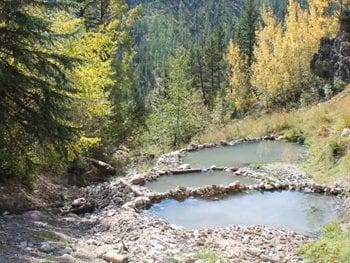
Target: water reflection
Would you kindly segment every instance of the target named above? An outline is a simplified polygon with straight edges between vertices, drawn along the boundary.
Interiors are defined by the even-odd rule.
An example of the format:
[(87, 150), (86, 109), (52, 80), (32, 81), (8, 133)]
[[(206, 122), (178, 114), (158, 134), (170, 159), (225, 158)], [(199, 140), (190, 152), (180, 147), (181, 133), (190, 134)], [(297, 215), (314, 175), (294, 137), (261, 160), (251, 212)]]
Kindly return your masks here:
[(186, 154), (184, 161), (185, 163), (189, 163), (194, 167), (206, 168), (209, 166), (214, 164), (218, 166), (232, 166), (241, 167), (247, 164), (256, 163), (264, 163), (281, 162), (296, 163), (302, 160), (305, 156), (307, 151), (303, 145), (288, 143), (281, 141), (260, 141), (262, 142), (243, 143), (238, 145), (225, 147), (212, 148)]

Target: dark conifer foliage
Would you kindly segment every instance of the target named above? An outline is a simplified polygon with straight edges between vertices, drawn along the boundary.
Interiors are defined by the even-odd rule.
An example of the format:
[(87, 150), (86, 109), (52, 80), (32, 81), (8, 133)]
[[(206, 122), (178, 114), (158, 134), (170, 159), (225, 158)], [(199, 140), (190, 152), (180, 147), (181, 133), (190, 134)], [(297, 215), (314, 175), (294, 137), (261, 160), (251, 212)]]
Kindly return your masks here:
[[(67, 112), (67, 104), (74, 90), (67, 75), (68, 70), (73, 66), (74, 60), (56, 52), (54, 44), (61, 37), (54, 34), (50, 29), (50, 21), (43, 15), (47, 7), (51, 6), (57, 8), (61, 7), (58, 2), (52, 3), (36, 0), (0, 0), (0, 15), (0, 129), (1, 133), (0, 144), (0, 173), (6, 173), (11, 171), (4, 161), (5, 159), (16, 163), (16, 159), (30, 160), (26, 156), (31, 150), (26, 148), (34, 141), (53, 144), (58, 147), (65, 141), (72, 137), (74, 130), (69, 123), (69, 116)], [(9, 155), (6, 159), (4, 155)]]
[(236, 31), (235, 38), (242, 52), (247, 56), (247, 60), (248, 66), (252, 65), (254, 58), (254, 48), (255, 44), (256, 32), (258, 26), (259, 14), (259, 8), (256, 0), (247, 0), (244, 6)]

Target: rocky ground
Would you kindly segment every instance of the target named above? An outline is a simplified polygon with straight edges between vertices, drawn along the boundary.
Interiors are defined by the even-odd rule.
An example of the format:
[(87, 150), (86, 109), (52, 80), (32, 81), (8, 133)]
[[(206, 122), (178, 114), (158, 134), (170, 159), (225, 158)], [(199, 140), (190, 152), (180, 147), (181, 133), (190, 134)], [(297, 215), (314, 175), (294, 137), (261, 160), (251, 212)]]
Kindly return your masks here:
[[(0, 262), (129, 262), (162, 262), (205, 262), (194, 258), (197, 252), (209, 246), (228, 262), (303, 262), (298, 255), (298, 248), (310, 238), (305, 236), (284, 230), (271, 228), (263, 226), (215, 228), (196, 230), (188, 230), (168, 223), (161, 219), (149, 216), (142, 209), (159, 200), (168, 197), (181, 198), (198, 195), (213, 196), (219, 193), (232, 193), (250, 190), (272, 191), (281, 189), (320, 192), (342, 196), (343, 190), (341, 186), (328, 187), (313, 184), (308, 176), (295, 166), (283, 164), (266, 165), (262, 167), (234, 169), (226, 168), (239, 175), (259, 178), (261, 183), (250, 188), (236, 183), (227, 186), (209, 187), (194, 189), (182, 187), (168, 193), (157, 194), (139, 185), (146, 180), (152, 180), (167, 173), (166, 169), (178, 169), (181, 165), (181, 151), (162, 156), (158, 163), (158, 168), (147, 175), (131, 175), (125, 178), (114, 178), (107, 182), (76, 189), (70, 189), (69, 193), (76, 191), (78, 199), (65, 203), (63, 207), (32, 211), (17, 215), (5, 213), (0, 219)], [(199, 148), (192, 145), (190, 150)], [(215, 145), (208, 145), (202, 147), (215, 147)], [(283, 178), (279, 178), (280, 173), (284, 174)], [(188, 165), (181, 168), (188, 169)]]
[[(133, 194), (128, 186), (116, 180), (94, 190), (100, 193), (109, 190), (109, 194), (97, 200), (108, 200), (96, 212), (79, 216), (74, 214), (58, 215), (53, 212), (35, 211), (28, 212), (22, 215), (7, 215), (0, 218), (0, 233), (1, 247), (0, 254), (1, 262), (105, 262), (104, 257), (109, 256), (112, 262), (125, 262), (124, 257), (131, 262), (171, 262), (176, 259), (180, 262), (197, 262), (193, 259), (196, 251), (200, 250), (209, 245), (229, 262), (302, 262), (297, 255), (297, 249), (307, 238), (291, 232), (259, 226), (249, 227), (232, 227), (216, 229), (188, 230), (169, 224), (161, 219), (150, 217), (142, 211), (121, 207)], [(124, 196), (116, 204), (113, 189), (124, 192)], [(91, 191), (91, 187), (85, 191)]]

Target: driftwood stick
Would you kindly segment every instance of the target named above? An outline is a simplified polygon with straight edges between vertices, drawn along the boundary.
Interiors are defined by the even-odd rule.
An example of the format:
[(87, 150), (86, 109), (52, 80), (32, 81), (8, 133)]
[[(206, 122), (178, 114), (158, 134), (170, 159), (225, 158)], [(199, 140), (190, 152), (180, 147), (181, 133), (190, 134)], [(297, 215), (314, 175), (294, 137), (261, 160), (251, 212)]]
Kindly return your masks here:
[(101, 170), (105, 173), (109, 175), (114, 175), (116, 173), (116, 169), (112, 166), (109, 164), (96, 159), (91, 158), (87, 157), (85, 157), (86, 160), (90, 162), (97, 168)]
[(194, 173), (195, 173), (203, 171), (202, 170), (198, 168), (199, 169), (184, 169), (180, 170), (182, 169), (176, 170), (170, 170), (170, 173), (175, 174), (175, 175), (178, 174)]

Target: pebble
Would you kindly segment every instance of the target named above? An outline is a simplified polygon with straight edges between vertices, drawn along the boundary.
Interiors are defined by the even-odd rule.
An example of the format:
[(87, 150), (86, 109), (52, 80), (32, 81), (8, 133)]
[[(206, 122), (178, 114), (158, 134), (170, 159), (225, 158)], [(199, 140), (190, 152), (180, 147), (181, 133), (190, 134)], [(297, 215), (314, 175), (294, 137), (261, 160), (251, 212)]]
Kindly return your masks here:
[(126, 255), (122, 255), (117, 253), (114, 251), (108, 251), (103, 257), (104, 260), (108, 262), (117, 263), (127, 263), (128, 261), (128, 257)]
[(60, 263), (72, 263), (76, 262), (75, 258), (72, 256), (68, 254), (65, 254), (63, 255), (58, 259)]
[(46, 253), (50, 253), (54, 251), (55, 249), (55, 247), (51, 245), (51, 244), (47, 242), (44, 242), (40, 244), (42, 245), (38, 248), (39, 250), (40, 251)]

